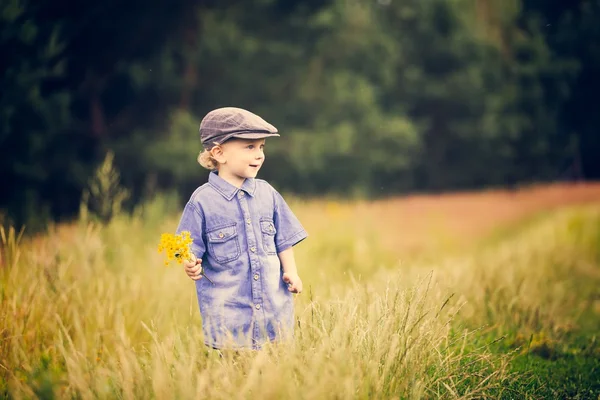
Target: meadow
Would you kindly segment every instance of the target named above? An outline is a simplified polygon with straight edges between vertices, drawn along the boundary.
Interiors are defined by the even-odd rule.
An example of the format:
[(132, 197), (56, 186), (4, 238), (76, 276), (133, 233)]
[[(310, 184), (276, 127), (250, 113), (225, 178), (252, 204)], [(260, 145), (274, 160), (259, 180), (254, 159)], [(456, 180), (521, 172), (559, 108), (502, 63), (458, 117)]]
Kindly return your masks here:
[(414, 196), (375, 201), (307, 200), (292, 198), (289, 202), (311, 236), (294, 250), (306, 290), (295, 298), (297, 324), (294, 341), (255, 352), (217, 354), (204, 348), (194, 285), (179, 266), (165, 267), (156, 247), (161, 233), (174, 231), (179, 218), (175, 197), (161, 196), (128, 214), (120, 213), (105, 225), (84, 212), (76, 223), (49, 226), (46, 233), (26, 238), (10, 227), (1, 228), (0, 277), (0, 398), (122, 398), (235, 399), (496, 398), (600, 398), (600, 184), (534, 186), (517, 190)]

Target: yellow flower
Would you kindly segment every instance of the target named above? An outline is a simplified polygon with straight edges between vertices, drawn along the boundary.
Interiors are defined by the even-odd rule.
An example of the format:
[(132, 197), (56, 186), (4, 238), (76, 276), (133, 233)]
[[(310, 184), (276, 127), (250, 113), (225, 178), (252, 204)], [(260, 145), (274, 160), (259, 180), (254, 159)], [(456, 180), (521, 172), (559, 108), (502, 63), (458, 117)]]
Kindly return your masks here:
[[(168, 266), (171, 261), (175, 260), (177, 263), (182, 264), (184, 260), (193, 261), (197, 259), (191, 250), (191, 246), (193, 240), (189, 231), (182, 231), (178, 236), (170, 233), (162, 233), (157, 249), (159, 253), (164, 252), (166, 256), (165, 265)], [(203, 269), (201, 266), (200, 274), (204, 277), (211, 283), (214, 283), (205, 274)]]
[(167, 233), (162, 234), (157, 249), (159, 253), (164, 252), (166, 256), (165, 265), (168, 265), (170, 261), (175, 261), (182, 265), (183, 260), (192, 260), (194, 256), (191, 250), (191, 245), (193, 242), (189, 231), (183, 231), (178, 235)]

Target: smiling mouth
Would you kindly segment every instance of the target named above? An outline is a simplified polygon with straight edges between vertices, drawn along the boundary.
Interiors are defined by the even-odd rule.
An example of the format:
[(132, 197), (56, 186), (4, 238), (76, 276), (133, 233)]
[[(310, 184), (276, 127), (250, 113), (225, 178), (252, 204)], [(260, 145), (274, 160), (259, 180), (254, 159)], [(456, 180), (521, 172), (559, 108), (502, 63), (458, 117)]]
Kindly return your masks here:
[(260, 167), (260, 165), (250, 165), (250, 166), (255, 168)]

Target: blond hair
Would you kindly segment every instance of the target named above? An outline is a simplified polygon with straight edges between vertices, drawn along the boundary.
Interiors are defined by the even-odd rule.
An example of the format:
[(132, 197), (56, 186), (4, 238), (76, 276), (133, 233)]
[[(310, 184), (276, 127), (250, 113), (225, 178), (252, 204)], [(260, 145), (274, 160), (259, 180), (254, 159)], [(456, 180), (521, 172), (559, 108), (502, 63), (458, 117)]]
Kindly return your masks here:
[(210, 151), (206, 149), (203, 149), (199, 154), (197, 160), (200, 165), (205, 168), (212, 171), (213, 170), (217, 170), (218, 168), (218, 164), (217, 160), (213, 157)]

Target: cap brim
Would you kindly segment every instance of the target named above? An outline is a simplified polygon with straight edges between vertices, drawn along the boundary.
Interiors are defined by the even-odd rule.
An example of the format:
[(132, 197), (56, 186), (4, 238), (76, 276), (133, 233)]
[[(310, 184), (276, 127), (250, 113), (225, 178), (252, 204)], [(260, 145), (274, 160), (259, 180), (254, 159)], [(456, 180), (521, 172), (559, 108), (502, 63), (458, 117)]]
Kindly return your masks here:
[(270, 137), (277, 137), (281, 136), (277, 133), (257, 132), (254, 132), (250, 133), (238, 133), (231, 136), (228, 138), (232, 138), (251, 139), (260, 139)]
[(205, 140), (207, 141), (202, 143), (205, 149), (209, 149), (213, 147), (218, 144), (222, 144), (227, 141), (233, 138), (246, 139), (252, 140), (257, 139), (261, 139), (269, 137), (277, 137), (281, 136), (277, 133), (265, 132), (240, 132), (234, 133), (212, 140), (212, 139)]

